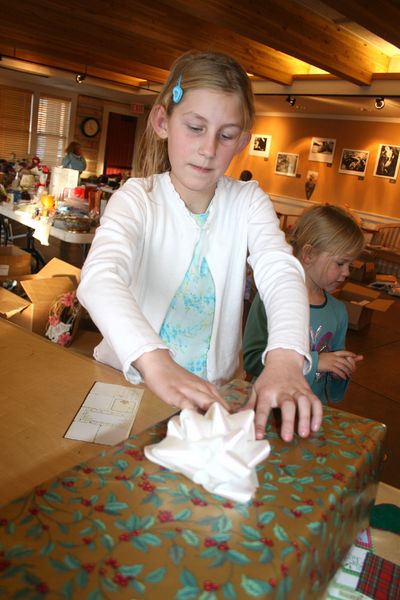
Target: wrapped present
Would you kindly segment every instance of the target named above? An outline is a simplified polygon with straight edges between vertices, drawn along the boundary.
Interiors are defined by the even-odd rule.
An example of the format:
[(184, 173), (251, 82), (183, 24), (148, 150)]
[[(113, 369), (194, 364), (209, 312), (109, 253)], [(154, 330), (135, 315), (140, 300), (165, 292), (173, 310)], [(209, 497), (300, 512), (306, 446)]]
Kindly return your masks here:
[[(280, 439), (274, 414), (269, 420), (265, 436), (271, 447), (270, 455), (256, 467), (259, 486), (248, 503), (235, 502), (209, 492), (181, 474), (146, 460), (144, 448), (165, 438), (167, 426), (164, 422), (37, 487), (27, 496), (17, 499), (0, 509), (0, 590), (6, 598), (27, 597), (111, 599), (198, 598), (205, 600), (258, 598), (285, 599), (319, 599), (359, 533), (367, 527), (376, 492), (385, 426), (371, 420), (326, 407), (321, 429), (305, 440), (296, 436), (290, 444)], [(248, 398), (250, 385), (237, 380), (224, 388), (224, 396), (237, 408)]]

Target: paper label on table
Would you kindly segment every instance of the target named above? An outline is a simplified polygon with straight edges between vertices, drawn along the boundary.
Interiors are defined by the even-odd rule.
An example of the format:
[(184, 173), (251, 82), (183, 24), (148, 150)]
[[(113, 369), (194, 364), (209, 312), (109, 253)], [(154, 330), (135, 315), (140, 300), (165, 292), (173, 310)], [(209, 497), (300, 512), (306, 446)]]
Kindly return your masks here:
[(137, 413), (144, 390), (120, 385), (96, 382), (85, 399), (64, 437), (70, 439), (110, 445), (116, 444), (128, 438), (132, 426)]
[(0, 276), (7, 276), (9, 273), (9, 265), (7, 264), (3, 264), (1, 265), (0, 266)]

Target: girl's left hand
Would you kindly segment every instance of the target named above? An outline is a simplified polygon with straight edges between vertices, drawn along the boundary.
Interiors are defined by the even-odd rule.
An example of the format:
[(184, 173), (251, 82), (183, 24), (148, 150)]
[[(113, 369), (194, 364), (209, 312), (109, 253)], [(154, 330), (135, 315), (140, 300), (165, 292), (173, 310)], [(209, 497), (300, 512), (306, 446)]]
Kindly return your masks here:
[(281, 436), (284, 441), (291, 441), (294, 433), (296, 412), (298, 415), (298, 434), (302, 437), (308, 437), (311, 431), (315, 432), (320, 428), (322, 420), (322, 405), (318, 397), (314, 395), (304, 377), (303, 372), (304, 357), (292, 350), (276, 349), (268, 352), (264, 369), (253, 386), (250, 398), (245, 408), (253, 408), (255, 412), (255, 419), (256, 439), (263, 439), (265, 434), (265, 428), (270, 411), (274, 408), (280, 408), (282, 417)]
[(326, 352), (320, 352), (318, 359), (318, 372), (330, 372), (335, 377), (342, 379), (349, 379), (355, 371), (357, 362), (363, 360), (363, 356), (346, 350), (338, 350), (340, 351)]

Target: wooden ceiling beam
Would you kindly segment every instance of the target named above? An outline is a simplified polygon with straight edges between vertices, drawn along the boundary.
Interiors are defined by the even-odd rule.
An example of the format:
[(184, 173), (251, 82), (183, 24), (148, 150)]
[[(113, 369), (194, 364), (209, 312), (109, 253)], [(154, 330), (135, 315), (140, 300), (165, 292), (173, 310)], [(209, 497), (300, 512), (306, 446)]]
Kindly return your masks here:
[(372, 45), (368, 45), (357, 36), (351, 34), (320, 15), (291, 0), (270, 0), (264, 3), (257, 0), (232, 0), (228, 3), (224, 0), (162, 0), (171, 7), (175, 7), (197, 17), (219, 25), (274, 49), (290, 55), (327, 71), (343, 79), (349, 80), (359, 85), (369, 85), (373, 73), (387, 71), (389, 58)]
[(85, 65), (80, 58), (46, 54), (28, 50), (11, 49), (10, 46), (0, 46), (0, 52), (2, 56), (28, 62), (34, 64), (60, 70), (68, 71), (72, 73), (85, 72), (89, 75), (102, 78), (111, 81), (129, 83), (135, 86), (139, 80), (144, 80), (150, 84), (153, 83), (159, 84), (164, 82), (168, 75), (168, 71), (129, 61), (119, 64), (115, 61), (103, 61), (101, 67), (97, 67), (92, 64)]
[[(24, 0), (20, 0), (20, 11), (40, 12), (41, 18), (33, 27), (32, 20), (23, 23), (13, 10), (0, 24), (0, 34), (19, 48), (44, 53), (46, 48), (49, 54), (62, 60), (80, 57), (82, 61), (100, 68), (103, 62), (117, 60), (120, 65), (131, 60), (154, 67), (168, 70), (173, 60), (188, 49), (211, 50), (232, 53), (246, 70), (260, 76), (282, 84), (291, 84), (293, 75), (299, 72), (308, 73), (309, 66), (302, 61), (272, 50), (230, 31), (177, 11), (157, 1), (145, 6), (142, 1), (134, 0), (127, 2), (122, 0), (112, 5), (105, 0), (88, 0), (84, 3), (71, 0), (68, 5), (58, 0), (41, 0), (40, 9)], [(143, 77), (139, 71), (131, 74), (137, 77)]]
[[(12, 58), (47, 67), (77, 73), (85, 70), (88, 75), (97, 76), (112, 81), (125, 83), (133, 85), (137, 85), (139, 80), (144, 80), (148, 82), (163, 83), (168, 75), (168, 71), (151, 67), (130, 61), (121, 65), (117, 65), (114, 60), (110, 65), (104, 62), (101, 67), (97, 67), (83, 64), (81, 58), (74, 57), (70, 58), (56, 56), (29, 50), (16, 50), (9, 45), (2, 43), (0, 46), (0, 52), (2, 56)], [(137, 73), (140, 72), (140, 76), (132, 76), (132, 73)]]
[[(82, 25), (71, 34), (66, 35), (52, 27), (36, 30), (33, 34), (29, 28), (10, 21), (5, 28), (0, 21), (0, 38), (2, 43), (12, 49), (12, 57), (26, 58), (25, 54), (37, 55), (42, 63), (63, 68), (64, 64), (69, 71), (69, 64), (73, 63), (74, 69), (83, 70), (89, 66), (117, 71), (127, 75), (162, 83), (167, 76), (171, 62), (175, 59), (177, 52), (172, 52), (165, 58), (167, 51), (162, 53), (147, 39), (138, 37), (133, 40), (128, 40), (121, 35), (117, 44), (110, 40), (110, 45), (104, 45), (101, 30), (94, 29), (85, 36), (81, 29)], [(155, 56), (153, 64), (149, 64), (147, 58), (150, 54)], [(159, 66), (165, 64), (165, 69)], [(139, 48), (136, 52), (133, 48)]]
[[(233, 55), (247, 71), (258, 77), (291, 86), (294, 77), (308, 74), (312, 64), (338, 77), (360, 85), (369, 85), (373, 75), (387, 72), (390, 58), (375, 47), (299, 2), (288, 0), (246, 0), (200, 0), (156, 0), (146, 3), (141, 0), (68, 0), (43, 0), (36, 4), (26, 0), (19, 0), (17, 12), (12, 0), (2, 0), (2, 18), (0, 22), (0, 39), (2, 44), (11, 48), (14, 56), (26, 53), (43, 57), (41, 63), (51, 66), (73, 63), (82, 70), (89, 67), (159, 83), (164, 82), (172, 62), (181, 54), (190, 49), (222, 51)], [(344, 0), (329, 0), (327, 3), (339, 11), (339, 4), (344, 15), (347, 2), (349, 12), (355, 9), (354, 22), (369, 17), (377, 32), (386, 23), (387, 36), (393, 30), (393, 36), (397, 31), (397, 16), (400, 9), (394, 0), (383, 0), (374, 4), (369, 0), (350, 2)], [(29, 18), (21, 19), (21, 14), (27, 14)]]
[[(206, 51), (211, 50), (230, 53), (243, 65), (246, 70), (262, 77), (284, 84), (291, 84), (293, 75), (299, 72), (306, 73), (309, 69), (309, 65), (297, 59), (280, 52), (274, 51), (252, 40), (184, 12), (179, 11), (175, 6), (153, 0), (148, 6), (144, 5), (142, 0), (131, 0), (127, 2), (118, 2), (118, 21), (114, 24), (127, 35), (140, 35), (145, 34), (156, 46), (160, 46), (163, 52), (167, 49), (174, 48), (177, 52), (176, 57), (188, 50), (193, 49)], [(104, 16), (104, 12), (107, 8), (107, 0), (97, 0), (96, 5), (99, 9), (94, 17), (99, 27), (103, 26), (106, 18), (109, 28), (110, 24), (109, 18)], [(148, 60), (153, 60), (153, 56), (149, 56)]]
[(400, 5), (398, 0), (379, 0), (379, 2), (373, 2), (370, 0), (353, 0), (350, 2), (347, 0), (324, 0), (324, 3), (331, 7), (345, 16), (350, 20), (360, 25), (377, 36), (399, 48), (400, 48)]

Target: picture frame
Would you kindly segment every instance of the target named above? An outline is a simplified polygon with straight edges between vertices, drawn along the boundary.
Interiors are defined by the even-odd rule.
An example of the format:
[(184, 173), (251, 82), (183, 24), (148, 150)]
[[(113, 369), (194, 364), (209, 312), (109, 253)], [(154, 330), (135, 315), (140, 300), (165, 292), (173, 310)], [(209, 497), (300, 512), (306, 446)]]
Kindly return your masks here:
[(260, 133), (252, 134), (249, 147), (249, 156), (259, 156), (264, 158), (268, 158), (270, 153), (272, 139), (272, 135)]
[(336, 139), (328, 138), (312, 137), (309, 154), (309, 160), (312, 161), (324, 163), (332, 163), (334, 155), (336, 143)]
[(363, 176), (365, 175), (369, 158), (369, 151), (364, 150), (348, 149), (343, 148), (342, 152), (338, 172), (344, 174), (359, 176)]
[(299, 154), (288, 153), (284, 152), (278, 152), (276, 157), (275, 172), (276, 174), (294, 177), (296, 177), (299, 158)]
[(374, 176), (384, 178), (395, 180), (397, 179), (400, 161), (399, 162), (400, 150), (400, 146), (385, 144), (380, 144), (379, 147), (375, 167)]

